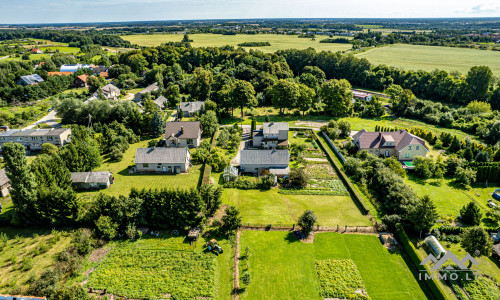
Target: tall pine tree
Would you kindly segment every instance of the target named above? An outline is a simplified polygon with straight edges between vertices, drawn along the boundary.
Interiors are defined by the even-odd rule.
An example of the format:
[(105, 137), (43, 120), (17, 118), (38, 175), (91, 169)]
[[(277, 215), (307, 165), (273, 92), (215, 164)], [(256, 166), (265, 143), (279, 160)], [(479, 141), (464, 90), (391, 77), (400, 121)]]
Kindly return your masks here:
[(155, 112), (153, 115), (151, 122), (151, 135), (156, 138), (157, 137), (161, 135), (164, 131), (165, 124), (163, 119), (161, 115), (156, 111)]

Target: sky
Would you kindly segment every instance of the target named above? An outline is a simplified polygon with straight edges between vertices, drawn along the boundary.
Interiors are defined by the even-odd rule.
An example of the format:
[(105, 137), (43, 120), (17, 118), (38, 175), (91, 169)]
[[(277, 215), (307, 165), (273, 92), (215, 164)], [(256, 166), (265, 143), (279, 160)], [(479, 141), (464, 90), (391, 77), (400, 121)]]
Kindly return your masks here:
[(414, 1), (402, 0), (226, 0), (72, 0), (0, 0), (0, 24), (56, 23), (101, 22), (136, 21), (172, 20), (217, 19), (281, 18), (438, 18), (461, 17), (500, 17), (500, 0), (420, 0)]

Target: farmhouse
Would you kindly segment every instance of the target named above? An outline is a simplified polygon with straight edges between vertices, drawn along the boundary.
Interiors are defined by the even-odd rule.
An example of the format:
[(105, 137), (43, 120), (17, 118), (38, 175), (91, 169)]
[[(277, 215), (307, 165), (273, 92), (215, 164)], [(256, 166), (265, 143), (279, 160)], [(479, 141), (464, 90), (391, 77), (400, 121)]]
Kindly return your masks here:
[(135, 163), (137, 172), (149, 172), (172, 173), (183, 173), (188, 171), (191, 164), (189, 150), (186, 148), (172, 148), (157, 147), (153, 148), (139, 148), (136, 150)]
[(139, 102), (142, 100), (142, 96), (145, 94), (155, 91), (157, 91), (159, 88), (158, 82), (157, 84), (156, 82), (148, 86), (142, 90), (135, 94), (134, 100), (135, 102)]
[(0, 196), (3, 197), (7, 196), (9, 193), (10, 181), (7, 176), (5, 169), (1, 169), (0, 172)]
[(360, 150), (366, 150), (368, 153), (376, 155), (382, 155), (386, 157), (394, 156), (401, 161), (411, 161), (417, 156), (421, 156), (425, 157), (429, 151), (426, 147), (424, 140), (407, 132), (408, 131), (402, 130), (391, 132), (368, 132), (363, 129), (354, 135), (353, 138), (354, 143), (358, 148)]
[(368, 93), (357, 91), (352, 91), (353, 95), (353, 98), (356, 99), (362, 100), (369, 101), (371, 100), (373, 95)]
[(19, 129), (14, 129), (6, 131), (0, 133), (0, 149), (6, 143), (10, 142), (19, 143), (25, 146), (26, 150), (41, 150), (41, 146), (45, 143), (49, 143), (53, 144), (57, 146), (63, 146), (70, 140), (71, 132), (71, 128), (60, 128), (58, 129), (27, 129), (23, 130)]
[(263, 170), (267, 170), (270, 173), (275, 175), (279, 177), (282, 177), (289, 174), (289, 150), (240, 150), (240, 168), (242, 172), (246, 173), (250, 173), (257, 174)]
[(199, 113), (204, 105), (204, 102), (200, 101), (197, 101), (193, 102), (181, 102), (179, 106), (179, 111), (182, 111), (183, 116), (186, 117), (190, 117), (194, 115), (195, 113)]
[(166, 99), (164, 96), (161, 96), (159, 97), (158, 98), (154, 100), (155, 105), (160, 109), (158, 110), (162, 110), (165, 106), (165, 103), (168, 103), (167, 97)]
[(253, 131), (252, 136), (252, 146), (265, 149), (288, 148), (288, 136), (289, 126), (287, 122), (271, 122), (269, 123), (263, 123), (262, 129)]
[[(105, 98), (105, 99), (112, 100), (117, 100), (121, 93), (119, 88), (113, 85), (113, 84), (109, 84), (101, 88), (101, 90)], [(92, 96), (92, 98), (97, 98), (98, 96), (98, 91), (96, 91)]]
[(197, 121), (193, 122), (166, 122), (165, 133), (165, 147), (198, 147), (201, 141), (201, 137), (202, 131), (200, 122)]
[(88, 77), (88, 75), (84, 74), (77, 76), (74, 81), (74, 87), (87, 87)]
[(26, 86), (31, 85), (35, 85), (45, 81), (37, 74), (33, 74), (29, 75), (21, 76), (21, 77), (17, 83), (19, 85)]
[(38, 48), (34, 48), (29, 51), (33, 54), (41, 54), (44, 52), (40, 49)]
[(71, 177), (73, 185), (76, 189), (97, 189), (108, 188), (114, 181), (114, 179), (111, 172), (107, 171), (100, 171), (98, 172), (72, 172)]

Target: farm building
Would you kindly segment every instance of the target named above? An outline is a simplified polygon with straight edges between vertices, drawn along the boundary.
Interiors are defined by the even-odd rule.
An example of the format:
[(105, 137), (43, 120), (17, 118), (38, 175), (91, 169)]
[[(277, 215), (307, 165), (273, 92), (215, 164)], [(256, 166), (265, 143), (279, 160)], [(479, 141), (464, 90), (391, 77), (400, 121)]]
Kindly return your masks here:
[(233, 181), (237, 179), (239, 173), (237, 168), (233, 166), (229, 166), (224, 169), (223, 176), (224, 182)]
[(1, 169), (0, 172), (0, 196), (3, 197), (7, 196), (10, 192), (9, 193), (10, 182), (9, 178), (7, 176), (5, 169)]
[(196, 101), (192, 102), (181, 102), (179, 106), (179, 110), (182, 111), (183, 116), (186, 117), (190, 117), (194, 115), (195, 113), (199, 113), (204, 105), (204, 102), (200, 101)]
[(432, 234), (424, 239), (424, 243), (429, 247), (433, 254), (436, 258), (440, 258), (446, 254), (447, 252), (439, 242)]
[(72, 172), (71, 177), (73, 185), (76, 189), (101, 189), (108, 188), (114, 181), (114, 179), (111, 172), (105, 171), (99, 171), (97, 172)]
[(159, 85), (156, 82), (148, 86), (142, 90), (135, 94), (134, 100), (135, 102), (139, 102), (142, 101), (142, 96), (145, 94), (150, 93), (159, 89)]
[(289, 166), (289, 150), (240, 150), (240, 170), (245, 173), (250, 173), (257, 174), (263, 170), (267, 170), (271, 173), (279, 177), (282, 177), (289, 174), (290, 171)]
[(44, 52), (40, 49), (38, 48), (34, 48), (29, 51), (33, 54), (41, 54)]
[(356, 91), (352, 91), (353, 95), (353, 98), (356, 99), (362, 100), (369, 101), (371, 100), (373, 95), (365, 92)]
[(91, 68), (95, 65), (89, 64), (65, 64), (60, 67), (60, 72), (69, 72), (73, 73), (83, 68)]
[(191, 164), (189, 150), (186, 148), (172, 148), (157, 147), (153, 148), (139, 148), (136, 150), (135, 163), (137, 172), (149, 172), (172, 173), (183, 173), (188, 171)]
[(165, 147), (198, 147), (201, 141), (201, 135), (202, 133), (201, 124), (198, 120), (194, 122), (166, 122), (165, 133)]
[(21, 76), (21, 77), (17, 83), (19, 85), (26, 86), (31, 85), (35, 85), (45, 81), (37, 74), (33, 74), (29, 75)]

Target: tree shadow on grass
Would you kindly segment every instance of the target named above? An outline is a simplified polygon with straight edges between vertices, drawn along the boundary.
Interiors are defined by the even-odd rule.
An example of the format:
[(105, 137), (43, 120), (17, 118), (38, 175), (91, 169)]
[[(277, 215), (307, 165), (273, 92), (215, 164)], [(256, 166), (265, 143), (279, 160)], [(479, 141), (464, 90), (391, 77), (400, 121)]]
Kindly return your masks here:
[(292, 233), (294, 232), (288, 232), (285, 237), (285, 241), (290, 244), (292, 243), (299, 242), (300, 240), (296, 238), (294, 234)]

